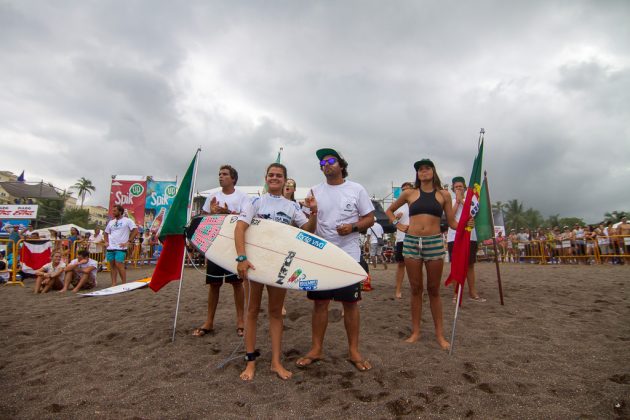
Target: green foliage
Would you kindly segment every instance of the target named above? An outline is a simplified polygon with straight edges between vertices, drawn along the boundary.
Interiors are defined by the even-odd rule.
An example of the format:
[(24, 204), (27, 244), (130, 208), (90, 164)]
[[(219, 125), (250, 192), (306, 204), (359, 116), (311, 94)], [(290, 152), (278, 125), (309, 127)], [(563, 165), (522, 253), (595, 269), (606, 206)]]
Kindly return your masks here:
[(524, 217), (526, 225), (530, 229), (535, 229), (543, 225), (544, 219), (540, 211), (536, 210), (532, 208), (530, 208), (524, 212)]
[(564, 217), (566, 218), (561, 218), (559, 221), (559, 225), (558, 225), (561, 229), (563, 226), (567, 226), (573, 229), (574, 224), (580, 224), (578, 225), (583, 226), (585, 225), (584, 221), (580, 218), (574, 217)]
[(38, 216), (35, 222), (36, 229), (58, 225), (62, 223), (62, 217), (65, 206), (65, 201), (61, 194), (59, 199), (37, 199), (38, 209)]
[(505, 205), (504, 210), (505, 216), (506, 230), (515, 229), (517, 230), (522, 227), (527, 227), (527, 223), (524, 210), (523, 209), (523, 204), (516, 199), (508, 201)]
[(63, 224), (75, 224), (81, 227), (86, 228), (90, 228), (89, 217), (89, 211), (79, 208), (69, 208), (64, 211), (63, 216)]
[[(583, 227), (585, 224), (581, 218), (573, 217), (562, 217), (558, 214), (552, 215), (545, 219), (539, 211), (531, 207), (524, 211), (522, 202), (515, 199), (504, 203), (498, 201), (492, 205), (495, 211), (499, 210), (503, 210), (507, 230), (514, 229), (519, 230), (521, 227), (529, 229), (536, 229), (540, 227), (555, 227), (557, 226), (561, 228), (566, 225), (572, 228), (576, 223)], [(623, 212), (612, 212), (619, 213), (623, 214)]]
[(620, 211), (613, 211), (611, 212), (606, 212), (604, 215), (604, 222), (606, 223), (610, 222), (615, 223), (620, 222), (623, 217), (628, 217), (630, 214), (630, 212)]

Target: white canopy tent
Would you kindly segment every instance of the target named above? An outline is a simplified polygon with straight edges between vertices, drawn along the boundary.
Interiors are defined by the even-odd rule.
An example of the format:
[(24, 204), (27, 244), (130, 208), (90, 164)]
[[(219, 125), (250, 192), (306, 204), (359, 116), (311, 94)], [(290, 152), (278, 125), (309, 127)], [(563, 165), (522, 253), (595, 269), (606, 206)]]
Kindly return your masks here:
[(39, 233), (41, 238), (50, 238), (50, 230), (53, 230), (57, 232), (62, 234), (62, 236), (66, 237), (70, 235), (70, 231), (72, 227), (77, 228), (82, 236), (86, 233), (94, 234), (94, 230), (86, 229), (74, 224), (65, 224), (63, 225), (55, 226), (34, 230), (33, 233)]

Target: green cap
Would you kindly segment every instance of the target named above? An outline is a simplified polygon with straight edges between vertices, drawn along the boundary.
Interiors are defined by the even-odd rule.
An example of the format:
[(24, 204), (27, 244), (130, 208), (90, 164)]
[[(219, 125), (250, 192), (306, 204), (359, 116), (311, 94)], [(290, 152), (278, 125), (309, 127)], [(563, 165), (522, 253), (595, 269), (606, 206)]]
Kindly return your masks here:
[(452, 185), (453, 185), (458, 182), (460, 182), (466, 185), (465, 178), (461, 176), (457, 176), (452, 179)]
[(326, 156), (327, 156), (331, 155), (336, 157), (339, 159), (343, 159), (345, 160), (337, 151), (331, 148), (323, 148), (316, 151), (316, 155), (319, 160), (321, 160)]
[(414, 167), (416, 171), (418, 171), (420, 167), (420, 166), (425, 165), (429, 166), (435, 169), (435, 166), (433, 162), (429, 159), (424, 158), (416, 162), (415, 161)]

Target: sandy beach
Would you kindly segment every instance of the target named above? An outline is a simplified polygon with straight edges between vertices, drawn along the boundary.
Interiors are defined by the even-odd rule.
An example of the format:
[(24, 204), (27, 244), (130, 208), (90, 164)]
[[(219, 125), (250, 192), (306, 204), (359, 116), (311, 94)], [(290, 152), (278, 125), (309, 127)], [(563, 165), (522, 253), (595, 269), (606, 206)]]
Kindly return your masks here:
[[(83, 298), (67, 294), (33, 295), (31, 287), (0, 287), (0, 342), (3, 355), (0, 361), (0, 418), (187, 418), (368, 418), (519, 418), (584, 419), (630, 418), (630, 301), (628, 297), (629, 266), (560, 266), (502, 265), (505, 305), (501, 307), (493, 264), (477, 264), (479, 289), (487, 302), (465, 301), (460, 311), (453, 356), (441, 351), (434, 339), (428, 299), (424, 298), (422, 341), (411, 345), (401, 341), (411, 332), (407, 283), (401, 300), (394, 299), (394, 268), (372, 270), (374, 291), (364, 294), (361, 304), (361, 350), (375, 368), (362, 374), (346, 361), (346, 340), (339, 304), (331, 304), (325, 359), (305, 369), (298, 369), (293, 362), (309, 349), (311, 304), (301, 292), (288, 292), (283, 348), (285, 365), (294, 373), (292, 380), (282, 381), (269, 371), (270, 351), (267, 316), (261, 312), (257, 345), (262, 351), (255, 380), (244, 384), (238, 377), (244, 366), (242, 341), (236, 335), (232, 287), (223, 287), (213, 334), (197, 339), (190, 334), (205, 318), (207, 291), (202, 274), (187, 268), (182, 293), (176, 342), (170, 342), (178, 282), (171, 283), (159, 293), (144, 289), (109, 297)], [(445, 325), (450, 336), (455, 306), (451, 301), (451, 290), (442, 289)], [(128, 270), (130, 280), (149, 276), (150, 270)], [(99, 273), (99, 289), (109, 286), (109, 274)], [(235, 353), (239, 358), (228, 362)]]

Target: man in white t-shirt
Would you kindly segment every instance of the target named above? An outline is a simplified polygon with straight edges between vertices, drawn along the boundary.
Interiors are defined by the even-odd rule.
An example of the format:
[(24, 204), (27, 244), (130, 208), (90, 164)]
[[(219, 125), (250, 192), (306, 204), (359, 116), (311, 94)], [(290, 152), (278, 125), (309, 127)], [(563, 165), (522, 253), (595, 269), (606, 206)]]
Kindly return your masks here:
[(383, 250), (384, 240), (384, 230), (382, 226), (377, 222), (375, 217), (374, 224), (368, 229), (367, 234), (367, 241), (369, 244), (369, 249), (370, 261), (375, 269), (378, 262), (379, 256), (384, 266), (384, 269), (387, 269), (387, 265), (384, 258), (382, 254)]
[[(476, 261), (478, 246), (477, 242), (476, 229), (471, 230), (467, 276), (467, 280), (470, 299), (484, 303), (485, 299), (480, 297), (475, 286), (475, 276), (474, 265)], [(458, 223), (463, 209), (465, 199), (466, 189), (465, 178), (458, 176), (452, 179), (452, 187), (455, 197), (452, 201), (452, 206), (455, 213), (455, 219)], [(447, 240), (449, 256), (449, 260), (453, 262), (452, 255), (453, 248), (456, 235), (456, 230), (449, 227), (447, 235)], [(458, 283), (454, 281), (455, 291), (454, 301), (456, 301)]]
[(96, 288), (96, 276), (98, 263), (89, 257), (89, 252), (86, 250), (80, 250), (77, 255), (77, 258), (71, 261), (64, 269), (65, 273), (64, 284), (60, 292), (66, 292), (71, 284), (73, 287), (72, 292), (76, 293), (81, 290)]
[(128, 248), (136, 238), (138, 231), (137, 227), (132, 220), (124, 216), (124, 208), (120, 205), (115, 205), (112, 210), (113, 219), (109, 221), (105, 229), (104, 238), (104, 242), (106, 249), (106, 259), (110, 267), (112, 286), (116, 286), (117, 282), (117, 274), (120, 274), (122, 284), (126, 284), (126, 271), (124, 263)]
[[(402, 285), (405, 273), (405, 264), (403, 254), (403, 242), (405, 237), (405, 233), (397, 228), (396, 231), (395, 259), (397, 263), (396, 282), (395, 297), (399, 299), (402, 298)], [(407, 203), (401, 206), (395, 214), (396, 219), (400, 223), (407, 225), (409, 224), (409, 208)], [(409, 182), (404, 182), (401, 186), (401, 190), (404, 191), (408, 189), (413, 189), (414, 187), (413, 183)]]
[[(208, 307), (207, 318), (203, 325), (193, 330), (193, 336), (200, 337), (212, 332), (214, 327), (214, 319), (219, 299), (220, 289), (224, 282), (232, 285), (234, 293), (234, 299), (237, 317), (236, 332), (238, 336), (243, 336), (244, 330), (244, 291), (242, 280), (237, 275), (226, 270), (206, 259), (206, 282), (209, 286), (208, 291)], [(222, 165), (219, 170), (219, 184), (222, 189), (208, 196), (202, 208), (203, 214), (239, 214), (251, 202), (247, 194), (235, 188), (238, 180), (238, 172), (231, 165)]]
[[(325, 148), (316, 152), (320, 168), (327, 181), (312, 187), (309, 196), (313, 194), (318, 204), (318, 217), (316, 234), (341, 248), (359, 263), (361, 255), (359, 231), (365, 231), (374, 224), (374, 207), (364, 187), (357, 183), (346, 180), (348, 163), (335, 149)], [(323, 354), (323, 343), (328, 320), (328, 309), (330, 300), (342, 301), (344, 312), (344, 324), (347, 334), (349, 349), (349, 360), (358, 371), (367, 371), (372, 367), (369, 361), (364, 359), (359, 351), (359, 332), (360, 318), (358, 302), (361, 298), (361, 283), (342, 288), (325, 291), (309, 291), (306, 296), (313, 301), (312, 332), (312, 346), (308, 353), (297, 360), (296, 365), (302, 369), (320, 359)]]

